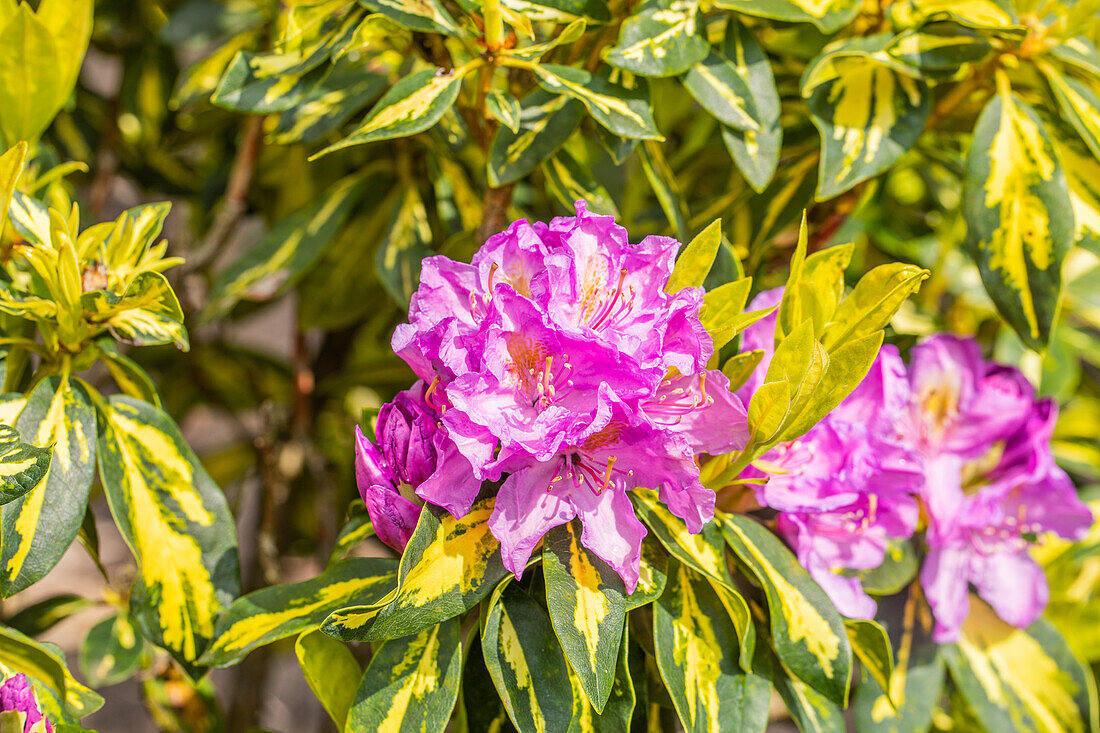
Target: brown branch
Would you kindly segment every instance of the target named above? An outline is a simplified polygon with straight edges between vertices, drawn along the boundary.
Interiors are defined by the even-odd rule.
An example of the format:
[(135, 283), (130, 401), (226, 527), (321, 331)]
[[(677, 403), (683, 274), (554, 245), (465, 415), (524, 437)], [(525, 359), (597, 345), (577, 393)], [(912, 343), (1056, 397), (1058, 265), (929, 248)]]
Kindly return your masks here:
[(487, 192), (485, 197), (482, 222), (476, 233), (476, 242), (480, 244), (497, 232), (502, 231), (507, 222), (507, 210), (511, 202), (514, 184), (510, 183), (498, 188), (490, 187)]
[(995, 55), (983, 64), (973, 73), (969, 77), (958, 84), (939, 101), (929, 116), (925, 130), (929, 130), (934, 128), (947, 117), (975, 91), (982, 86), (997, 69), (1000, 62), (999, 56)]

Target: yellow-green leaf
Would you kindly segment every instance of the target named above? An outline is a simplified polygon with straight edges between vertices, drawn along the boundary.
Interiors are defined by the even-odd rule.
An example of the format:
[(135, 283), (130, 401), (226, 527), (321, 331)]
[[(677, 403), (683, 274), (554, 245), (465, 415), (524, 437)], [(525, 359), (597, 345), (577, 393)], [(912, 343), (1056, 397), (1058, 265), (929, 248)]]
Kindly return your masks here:
[(7, 424), (0, 424), (0, 504), (6, 504), (18, 499), (41, 485), (46, 477), (50, 466), (51, 452), (50, 447), (39, 447), (23, 442), (18, 430)]
[(292, 635), (318, 628), (332, 612), (342, 608), (377, 603), (395, 588), (397, 577), (397, 563), (389, 558), (351, 558), (333, 564), (318, 576), (308, 580), (263, 588), (239, 598), (218, 618), (213, 640), (201, 658), (201, 665), (222, 667), (237, 663), (255, 648)]
[(67, 69), (62, 65), (57, 43), (47, 27), (33, 13), (29, 4), (20, 3), (15, 14), (0, 31), (0, 131), (7, 146), (13, 146), (20, 140), (33, 142), (42, 134), (64, 102), (63, 80)]
[(852, 653), (843, 621), (826, 595), (778, 538), (752, 519), (738, 515), (724, 515), (721, 520), (722, 531), (729, 545), (762, 587), (767, 598), (773, 642), (779, 657), (790, 671), (833, 702), (842, 706), (846, 704), (852, 671)]
[(831, 352), (843, 345), (857, 340), (883, 329), (898, 311), (905, 299), (917, 291), (923, 281), (929, 277), (929, 271), (915, 266), (898, 263), (888, 263), (874, 268), (863, 276), (849, 295), (840, 303), (826, 327), (821, 340), (824, 347)]
[(670, 569), (668, 586), (654, 608), (654, 646), (657, 665), (684, 729), (690, 733), (706, 733), (763, 730), (768, 719), (771, 684), (766, 677), (743, 671), (738, 660), (739, 634), (726, 609), (707, 580), (675, 561)]
[(655, 491), (647, 489), (637, 489), (629, 493), (641, 519), (652, 531), (672, 556), (707, 577), (732, 590), (736, 589), (726, 564), (724, 545), (720, 530), (713, 522), (705, 525), (699, 534), (689, 532), (683, 521), (672, 514), (659, 499)]
[(633, 87), (619, 85), (582, 69), (552, 64), (541, 64), (532, 68), (540, 84), (546, 91), (571, 97), (581, 102), (596, 121), (610, 131), (624, 138), (662, 140), (654, 121), (647, 87), (638, 79)]
[(6, 224), (14, 190), (17, 182), (23, 170), (24, 162), (27, 150), (27, 142), (20, 141), (0, 157), (0, 232), (2, 232), (4, 224)]
[(483, 618), (482, 629), (482, 650), (487, 668), (510, 718), (520, 733), (548, 733), (567, 730), (571, 720), (574, 702), (567, 664), (548, 617), (540, 605), (513, 583), (508, 583), (501, 594), (494, 598)]
[(57, 563), (76, 537), (82, 523), (95, 470), (97, 430), (95, 413), (84, 388), (67, 378), (52, 377), (41, 382), (29, 396), (15, 424), (24, 436), (41, 446), (52, 446), (48, 471), (37, 489), (3, 507), (0, 535), (0, 590), (6, 598), (30, 586), (46, 575)]
[(665, 287), (666, 292), (675, 293), (684, 288), (702, 286), (717, 256), (722, 236), (721, 219), (716, 219), (699, 233), (686, 247), (677, 259), (675, 267)]
[(458, 619), (449, 619), (411, 636), (388, 641), (378, 647), (364, 675), (347, 718), (345, 732), (350, 733), (419, 733), (423, 731), (443, 731), (446, 727), (457, 698), (462, 674), (462, 648)]
[(354, 607), (333, 613), (325, 622), (325, 632), (342, 639), (378, 641), (410, 635), (465, 612), (484, 598), (507, 573), (502, 564), (498, 543), (489, 530), (487, 523), (493, 507), (493, 499), (477, 502), (468, 514), (457, 520), (444, 510), (426, 507), (401, 558), (398, 574), (398, 587), (388, 597), (373, 605)]
[(97, 454), (101, 480), (115, 521), (138, 563), (138, 574), (131, 596), (131, 608), (146, 637), (170, 651), (183, 664), (195, 663), (214, 634), (216, 617), (239, 593), (239, 572), (234, 524), (222, 491), (211, 480), (169, 416), (153, 406), (127, 397), (115, 396), (100, 405), (100, 429)]
[(890, 640), (884, 628), (874, 620), (852, 619), (845, 619), (844, 623), (853, 652), (860, 661), (865, 671), (885, 690), (889, 690), (889, 681), (894, 669), (893, 655)]
[(544, 538), (543, 561), (547, 603), (551, 620), (567, 659), (575, 672), (586, 695), (596, 712), (602, 712), (612, 690), (625, 618), (625, 590), (622, 580), (614, 570), (581, 544), (579, 521), (575, 521), (553, 529)]
[(359, 687), (362, 671), (357, 660), (345, 645), (320, 631), (316, 630), (300, 634), (295, 643), (295, 650), (299, 665), (309, 686), (339, 730), (343, 731)]
[(979, 266), (985, 286), (996, 306), (1026, 344), (1040, 350), (1048, 343), (1061, 289), (1061, 265), (1074, 240), (1073, 210), (1066, 179), (1043, 125), (1036, 113), (1009, 89), (1006, 76), (998, 76), (999, 89), (979, 117), (968, 159), (964, 191), (968, 249)]

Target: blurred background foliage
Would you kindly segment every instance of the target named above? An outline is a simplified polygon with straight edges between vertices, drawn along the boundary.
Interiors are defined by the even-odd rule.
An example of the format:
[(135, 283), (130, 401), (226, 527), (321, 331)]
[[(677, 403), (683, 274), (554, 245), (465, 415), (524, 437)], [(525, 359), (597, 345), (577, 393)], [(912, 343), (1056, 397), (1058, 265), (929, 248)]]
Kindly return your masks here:
[[(360, 422), (411, 379), (388, 345), (393, 326), (404, 318), (422, 257), (436, 252), (465, 260), (485, 237), (518, 216), (539, 219), (569, 213), (576, 198), (617, 217), (635, 235), (667, 233), (686, 241), (716, 217), (724, 219), (723, 249), (710, 280), (728, 282), (742, 265), (760, 289), (782, 283), (803, 208), (809, 211), (812, 250), (853, 240), (850, 283), (876, 264), (897, 260), (932, 269), (932, 277), (894, 320), (890, 339), (903, 347), (938, 329), (978, 335), (997, 359), (1020, 365), (1063, 408), (1054, 443), (1058, 459), (1091, 497), (1100, 487), (1100, 57), (1100, 3), (1024, 0), (833, 0), (817, 3), (788, 0), (611, 0), (501, 0), (504, 32), (489, 49), (472, 0), (97, 0), (89, 50), (74, 95), (57, 106), (36, 158), (42, 171), (64, 160), (85, 164), (55, 184), (79, 200), (91, 221), (109, 220), (130, 205), (166, 199), (173, 203), (165, 234), (185, 264), (167, 273), (179, 295), (192, 339), (189, 355), (167, 344), (131, 352), (159, 386), (165, 409), (181, 423), (214, 480), (225, 489), (240, 532), (244, 591), (287, 580), (303, 562), (323, 567), (355, 498), (350, 424)], [(245, 662), (226, 720), (211, 701), (209, 682), (197, 690), (168, 667), (146, 680), (148, 708), (165, 730), (248, 729), (263, 687), (264, 660), (257, 654)], [(1043, 551), (1053, 582), (1050, 618), (1092, 662), (1100, 662), (1095, 620), (1100, 611), (1100, 537)], [(104, 679), (120, 680), (151, 660), (146, 650)], [(991, 188), (1000, 184), (1014, 200), (999, 207)], [(90, 669), (97, 657), (94, 634), (87, 642)], [(1048, 222), (1048, 232), (1027, 229), (1032, 220)], [(394, 101), (415, 101), (394, 113)]]

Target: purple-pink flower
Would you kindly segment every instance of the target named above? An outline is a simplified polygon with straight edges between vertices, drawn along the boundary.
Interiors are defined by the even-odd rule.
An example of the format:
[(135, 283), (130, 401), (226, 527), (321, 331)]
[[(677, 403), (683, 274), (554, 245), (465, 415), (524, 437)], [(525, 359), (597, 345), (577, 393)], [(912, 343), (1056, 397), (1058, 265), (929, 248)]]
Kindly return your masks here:
[(920, 493), (928, 518), (927, 541), (929, 552), (919, 577), (936, 621), (934, 637), (939, 642), (955, 641), (968, 613), (970, 585), (1008, 623), (1024, 627), (1037, 619), (1048, 602), (1046, 575), (1028, 553), (1035, 536), (1049, 531), (1069, 539), (1081, 539), (1092, 523), (1091, 511), (1079, 499), (1070, 478), (1054, 463), (1050, 443), (1058, 408), (1052, 399), (1037, 399), (1031, 386), (1017, 369), (985, 362), (975, 341), (939, 334), (914, 347), (909, 370), (911, 391), (910, 409), (902, 427), (921, 455), (925, 478)]
[[(410, 305), (409, 321), (396, 329), (392, 345), (427, 385), (424, 393), (439, 410), (437, 426), (477, 480), (416, 488), (417, 497), (464, 515), (485, 482), (501, 482), (489, 526), (501, 545), (505, 567), (519, 576), (545, 532), (579, 517), (583, 544), (618, 572), (631, 591), (637, 583), (643, 528), (626, 493), (639, 485), (657, 489), (662, 500), (694, 533), (714, 516), (714, 494), (699, 483), (698, 452), (725, 453), (743, 446), (747, 438), (745, 409), (720, 372), (705, 369), (714, 347), (699, 319), (703, 293), (700, 287), (664, 292), (680, 243), (666, 237), (649, 237), (635, 245), (611, 217), (591, 215), (579, 201), (575, 217), (558, 217), (547, 224), (518, 221), (486, 242), (468, 265), (439, 256), (424, 260), (419, 288)], [(372, 475), (368, 482), (387, 506), (413, 510), (397, 501), (399, 481), (378, 482)], [(446, 466), (461, 465), (445, 449)]]
[(9, 712), (14, 711), (24, 714), (24, 733), (38, 733), (43, 730), (47, 733), (53, 733), (53, 725), (44, 717), (38, 702), (32, 685), (26, 675), (22, 673), (17, 673), (5, 679), (0, 686), (0, 712)]

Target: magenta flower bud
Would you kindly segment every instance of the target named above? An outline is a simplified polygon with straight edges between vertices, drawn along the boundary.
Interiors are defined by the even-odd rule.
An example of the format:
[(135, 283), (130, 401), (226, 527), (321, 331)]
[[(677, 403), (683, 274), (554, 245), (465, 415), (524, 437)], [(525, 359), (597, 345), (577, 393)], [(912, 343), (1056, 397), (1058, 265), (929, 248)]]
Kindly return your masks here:
[[(0, 712), (16, 711), (24, 714), (24, 733), (37, 733), (43, 729), (48, 733), (53, 733), (53, 726), (44, 716), (37, 700), (34, 689), (26, 675), (22, 673), (18, 673), (6, 678), (0, 686)], [(43, 726), (34, 727), (41, 722)]]
[[(379, 540), (402, 552), (415, 527), (423, 501), (428, 500), (458, 515), (465, 514), (481, 483), (473, 475), (469, 463), (459, 452), (447, 433), (439, 423), (439, 409), (430, 402), (433, 390), (418, 381), (412, 388), (400, 393), (380, 410), (377, 422), (378, 445), (372, 444), (356, 427), (356, 476), (359, 489)], [(454, 499), (454, 494), (464, 498)]]

